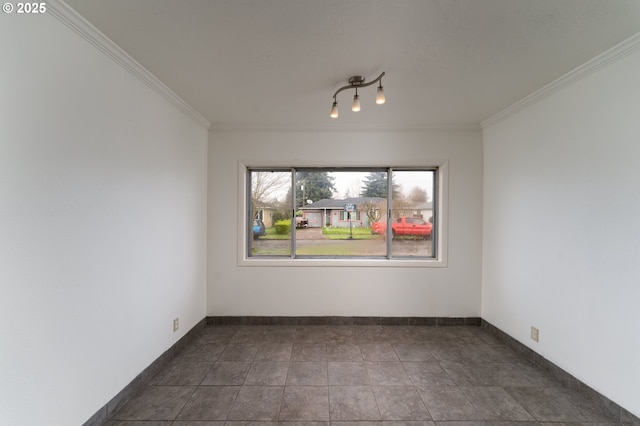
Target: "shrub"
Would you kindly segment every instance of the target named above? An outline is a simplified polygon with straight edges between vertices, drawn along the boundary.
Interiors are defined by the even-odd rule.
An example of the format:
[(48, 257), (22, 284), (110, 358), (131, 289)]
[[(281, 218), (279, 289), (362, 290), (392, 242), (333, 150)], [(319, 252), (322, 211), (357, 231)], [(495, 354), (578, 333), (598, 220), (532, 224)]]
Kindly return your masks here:
[(290, 233), (291, 225), (291, 221), (292, 220), (289, 219), (285, 220), (281, 220), (275, 223), (275, 230), (276, 234), (280, 235), (284, 235)]
[(287, 212), (275, 211), (272, 215), (272, 219), (273, 223), (275, 223), (279, 221), (284, 220), (287, 218)]

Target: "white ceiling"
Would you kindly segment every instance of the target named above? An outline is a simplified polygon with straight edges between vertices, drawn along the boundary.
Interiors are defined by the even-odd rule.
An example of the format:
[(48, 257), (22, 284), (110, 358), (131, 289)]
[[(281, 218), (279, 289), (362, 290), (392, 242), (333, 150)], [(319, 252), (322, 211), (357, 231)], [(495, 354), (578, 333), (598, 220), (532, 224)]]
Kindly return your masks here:
[[(66, 2), (213, 123), (212, 128), (420, 128), (450, 126), (474, 126), (625, 39), (640, 32), (640, 0), (133, 0), (68, 0)], [(387, 73), (383, 80), (388, 103), (376, 107), (374, 86), (361, 90), (362, 112), (350, 112), (353, 90), (339, 94), (340, 118), (332, 121), (328, 116), (334, 92), (352, 75), (363, 75), (370, 81), (382, 71)]]

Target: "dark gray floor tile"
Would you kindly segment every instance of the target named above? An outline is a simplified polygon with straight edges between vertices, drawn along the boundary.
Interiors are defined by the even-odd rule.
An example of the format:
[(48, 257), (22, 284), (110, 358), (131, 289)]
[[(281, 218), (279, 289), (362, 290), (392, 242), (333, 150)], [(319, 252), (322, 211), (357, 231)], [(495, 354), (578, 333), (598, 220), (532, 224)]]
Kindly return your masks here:
[(120, 420), (174, 420), (196, 388), (192, 386), (147, 386), (143, 391), (114, 413), (111, 419)]
[(464, 420), (475, 419), (479, 418), (477, 411), (473, 405), (459, 387), (451, 387), (439, 386), (437, 387), (419, 387), (418, 391), (431, 415), (433, 419), (437, 421)]
[(381, 426), (383, 422), (375, 421), (335, 421), (331, 420), (331, 426)]
[(539, 424), (542, 426), (630, 426), (632, 425), (622, 422), (604, 422), (606, 423), (599, 422), (595, 423), (591, 422), (544, 422)]
[(201, 335), (194, 341), (198, 344), (228, 344), (232, 337), (237, 333), (237, 329), (234, 327), (226, 327), (206, 327), (203, 329)]
[(292, 350), (291, 361), (327, 361), (326, 350), (326, 343), (306, 343), (294, 342)]
[(427, 343), (447, 343), (452, 344), (463, 343), (459, 339), (450, 332), (456, 327), (425, 327), (425, 338)]
[(338, 343), (327, 343), (326, 348), (326, 356), (328, 361), (342, 361), (363, 362), (363, 357), (360, 348), (358, 344)]
[(476, 335), (483, 343), (491, 345), (501, 345), (503, 344), (496, 335), (488, 331), (481, 328), (476, 331)]
[(287, 385), (294, 386), (328, 386), (328, 366), (327, 362), (290, 362), (286, 382)]
[(287, 343), (264, 343), (258, 350), (255, 357), (255, 361), (289, 361), (291, 358), (293, 343), (289, 342)]
[(280, 421), (329, 421), (329, 391), (327, 386), (287, 386), (285, 389), (279, 416)]
[(459, 343), (476, 345), (477, 344), (482, 344), (484, 343), (480, 338), (477, 333), (477, 327), (456, 326), (458, 327), (452, 327), (451, 330), (448, 330), (449, 335)]
[(251, 367), (251, 363), (237, 362), (218, 362), (213, 365), (202, 381), (200, 385), (243, 385), (247, 373)]
[(358, 329), (358, 333), (356, 335), (359, 343), (371, 343), (375, 342), (382, 343), (390, 343), (391, 338), (390, 337), (391, 335), (381, 326), (362, 326)]
[(229, 343), (232, 344), (257, 344), (262, 342), (267, 331), (264, 326), (257, 328), (248, 328), (240, 330), (232, 337), (230, 338)]
[(387, 341), (393, 345), (400, 344), (419, 344), (424, 343), (420, 335), (411, 332), (408, 327), (402, 326), (390, 326), (387, 333), (388, 337)]
[[(281, 421), (277, 422), (277, 426), (330, 426), (331, 424), (330, 422), (326, 421), (291, 421), (285, 420), (287, 421)], [(234, 426), (232, 425), (227, 425), (230, 426)]]
[(238, 394), (228, 417), (231, 420), (252, 420), (273, 421), (277, 420), (282, 399), (284, 387), (278, 386), (243, 386)]
[(560, 387), (560, 383), (549, 374), (539, 369), (528, 363), (521, 362), (519, 363), (494, 363), (486, 364), (485, 368), (490, 372), (494, 379), (496, 385), (503, 387)]
[(435, 361), (435, 358), (427, 348), (426, 344), (422, 343), (394, 343), (393, 346), (398, 357), (400, 361)]
[(412, 327), (412, 333), (416, 341), (426, 343), (437, 341), (440, 333), (441, 335), (441, 331), (436, 327), (426, 326), (428, 327)]
[(385, 421), (381, 423), (381, 426), (436, 426), (436, 424), (432, 421)]
[(426, 347), (436, 360), (441, 361), (458, 361), (458, 362), (463, 360), (463, 356), (464, 344), (452, 343), (431, 342), (426, 344)]
[(463, 361), (467, 361), (475, 363), (503, 362), (507, 361), (499, 352), (495, 350), (493, 346), (482, 344), (466, 344), (462, 346), (461, 358)]
[(263, 338), (263, 343), (293, 343), (295, 337), (296, 331), (296, 327), (283, 327), (281, 328), (275, 328), (266, 332)]
[(232, 337), (238, 332), (239, 328), (238, 326), (227, 326), (222, 325), (218, 326), (210, 326), (202, 328), (202, 335), (213, 335), (223, 337)]
[(448, 361), (441, 361), (440, 365), (446, 372), (449, 377), (459, 386), (495, 386), (495, 379), (488, 370), (484, 368), (484, 364), (476, 364)]
[(523, 362), (524, 360), (523, 356), (515, 351), (511, 348), (505, 345), (491, 345), (492, 349), (498, 353), (502, 356), (505, 362)]
[(203, 345), (208, 344), (219, 344), (224, 345), (228, 344), (232, 336), (216, 335), (217, 334), (204, 333), (198, 337), (194, 339), (194, 340), (191, 344)]
[(219, 356), (219, 361), (234, 362), (249, 362), (253, 361), (258, 350), (260, 346), (259, 344), (228, 344), (223, 353)]
[(575, 390), (567, 388), (506, 388), (507, 392), (537, 419), (541, 421), (558, 422), (610, 422), (614, 420), (601, 411), (597, 409), (589, 399), (581, 395)]
[(480, 327), (419, 326), (380, 321), (378, 317), (350, 319), (343, 324), (315, 325), (316, 318), (306, 318), (303, 325), (272, 325), (268, 318), (261, 319), (264, 325), (207, 326), (149, 381), (151, 385), (117, 410), (107, 426), (462, 426), (620, 426), (619, 422), (575, 390), (564, 387), (550, 374), (533, 364)]
[(178, 353), (174, 362), (216, 362), (226, 348), (226, 344), (221, 344), (216, 343), (212, 344), (191, 344)]
[(331, 421), (350, 420), (356, 421), (379, 420), (381, 419), (371, 386), (331, 386), (329, 389), (330, 413)]
[(213, 364), (212, 362), (183, 362), (179, 363), (175, 363), (161, 371), (151, 382), (152, 385), (199, 385)]
[(326, 343), (340, 343), (357, 344), (358, 342), (355, 331), (354, 332), (353, 327), (347, 326), (328, 326), (326, 330)]
[(363, 357), (365, 361), (400, 361), (393, 347), (390, 343), (386, 342), (369, 342), (367, 343), (361, 343), (360, 347)]
[(235, 400), (240, 388), (239, 386), (199, 386), (191, 397), (178, 416), (179, 420), (226, 420), (232, 403)]
[(371, 384), (374, 386), (411, 386), (412, 383), (404, 368), (400, 362), (368, 362), (365, 363)]
[(436, 422), (436, 426), (549, 426), (545, 424), (543, 425), (536, 422), (524, 422), (502, 421), (453, 421), (451, 422)]
[(413, 387), (374, 387), (373, 389), (381, 418), (385, 420), (431, 420), (431, 417), (421, 398), (417, 392)]
[(295, 343), (326, 343), (326, 326), (315, 326), (311, 325), (309, 326), (301, 326), (297, 328), (295, 336)]
[(434, 386), (453, 386), (455, 383), (437, 362), (402, 362), (403, 366), (413, 385), (429, 387)]
[(640, 426), (640, 417), (633, 414), (629, 411), (624, 408), (621, 409), (620, 417), (621, 423), (625, 426)]
[[(223, 426), (277, 426), (279, 422), (275, 421), (226, 421)], [(193, 425), (196, 426), (198, 425)]]
[(245, 385), (274, 385), (285, 386), (289, 364), (288, 362), (254, 362), (245, 379)]
[(330, 386), (353, 386), (360, 385), (367, 386), (371, 384), (365, 365), (361, 362), (358, 363), (354, 362), (328, 362), (328, 377)]
[(513, 397), (502, 388), (498, 387), (463, 387), (462, 390), (467, 398), (475, 407), (479, 415), (479, 420), (523, 421), (532, 421), (536, 420)]

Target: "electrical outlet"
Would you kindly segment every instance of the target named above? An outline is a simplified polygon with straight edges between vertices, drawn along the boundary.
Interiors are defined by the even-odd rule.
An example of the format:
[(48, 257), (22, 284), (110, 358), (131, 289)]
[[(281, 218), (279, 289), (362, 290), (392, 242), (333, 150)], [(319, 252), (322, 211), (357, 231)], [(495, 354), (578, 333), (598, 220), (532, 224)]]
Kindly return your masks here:
[(173, 321), (173, 332), (176, 332), (179, 328), (179, 318), (175, 318)]
[(539, 329), (533, 326), (531, 326), (531, 339), (535, 341), (535, 342), (539, 342)]

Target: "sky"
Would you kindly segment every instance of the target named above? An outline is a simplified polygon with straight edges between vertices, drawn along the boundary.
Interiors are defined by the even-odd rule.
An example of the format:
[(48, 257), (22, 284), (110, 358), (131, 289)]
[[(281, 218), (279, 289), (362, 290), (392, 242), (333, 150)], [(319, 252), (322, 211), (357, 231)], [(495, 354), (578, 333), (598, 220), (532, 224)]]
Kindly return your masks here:
[[(335, 178), (334, 185), (336, 189), (333, 198), (338, 199), (350, 197), (359, 197), (369, 172), (345, 171), (338, 172), (329, 172), (329, 174)], [(409, 195), (413, 188), (418, 187), (426, 191), (429, 202), (433, 197), (433, 172), (429, 171), (393, 171), (394, 181), (400, 185), (400, 189), (405, 195)], [(290, 171), (277, 171), (273, 173), (283, 176), (282, 186), (279, 186), (269, 194), (270, 199), (275, 198), (282, 201), (290, 190)]]
[[(347, 193), (351, 196), (359, 196), (359, 191), (364, 185), (365, 179), (369, 172), (332, 172), (329, 174), (335, 178), (336, 198), (344, 198)], [(394, 174), (394, 181), (400, 185), (403, 193), (407, 194), (416, 186), (426, 190), (429, 198), (432, 199), (432, 173), (401, 171), (396, 171)]]

